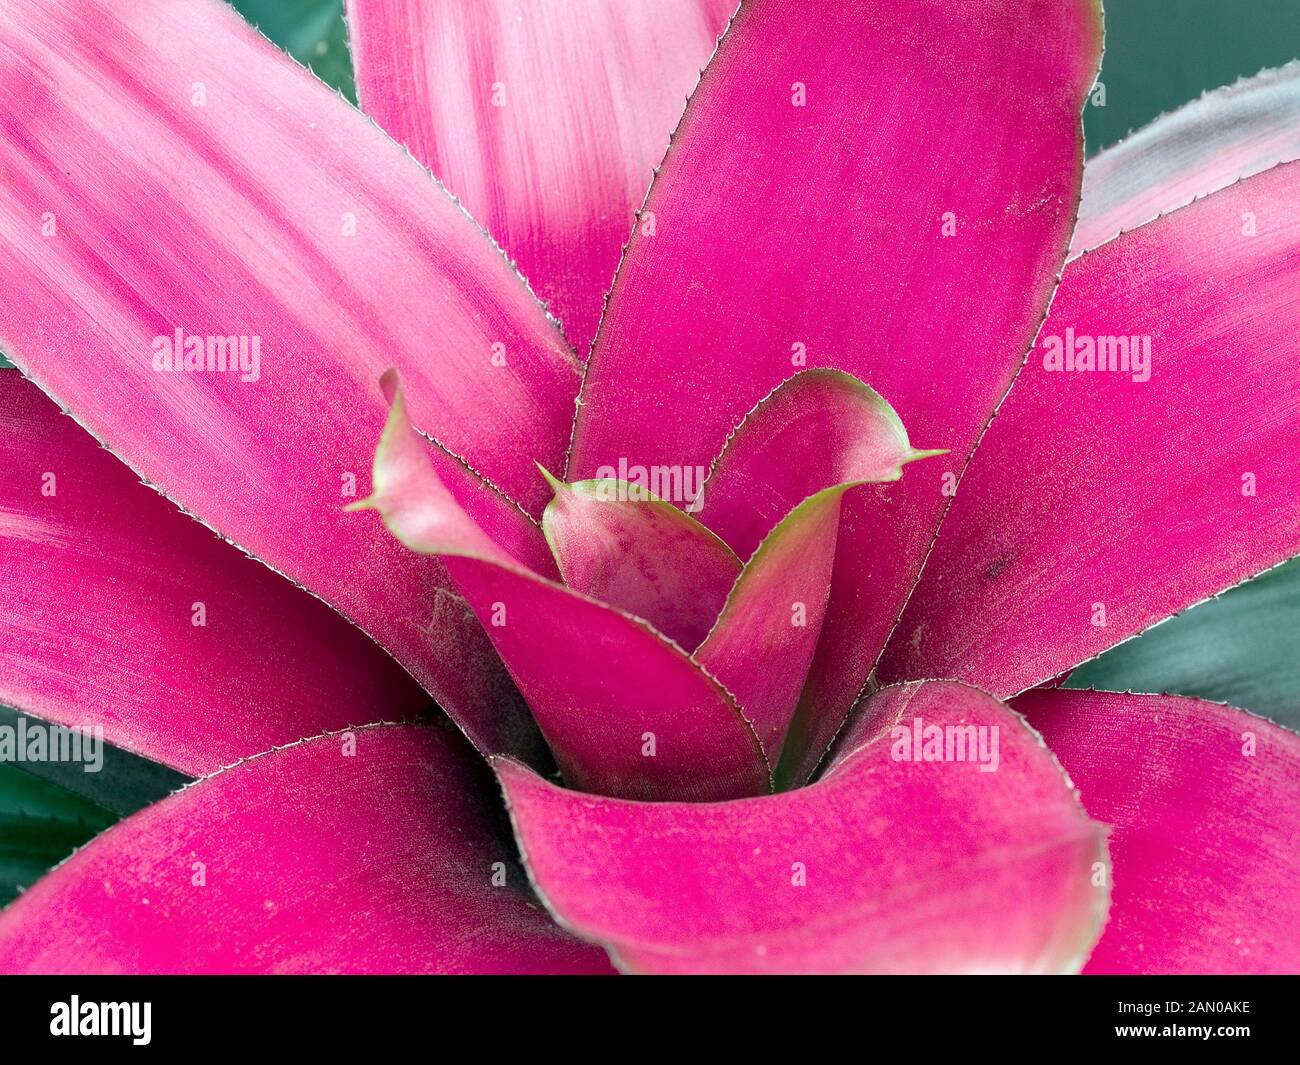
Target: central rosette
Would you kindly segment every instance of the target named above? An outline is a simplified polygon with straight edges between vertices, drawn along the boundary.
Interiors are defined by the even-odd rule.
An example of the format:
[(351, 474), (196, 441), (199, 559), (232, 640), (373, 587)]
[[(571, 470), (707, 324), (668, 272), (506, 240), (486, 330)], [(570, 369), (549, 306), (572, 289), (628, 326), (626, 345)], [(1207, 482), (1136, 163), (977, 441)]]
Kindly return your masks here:
[[(417, 551), (441, 556), (524, 697), (569, 787), (629, 798), (715, 800), (751, 796), (808, 782), (868, 678), (849, 674), (860, 665), (841, 652), (853, 643), (859, 608), (853, 595), (838, 603), (834, 578), (838, 533), (846, 498), (901, 478), (905, 463), (942, 452), (916, 450), (891, 405), (865, 383), (837, 370), (817, 369), (795, 374), (761, 401), (723, 441), (709, 470), (640, 465), (629, 456), (614, 456), (598, 473), (624, 473), (567, 483), (542, 470), (554, 493), (540, 521), (552, 557), (527, 557), (514, 545), (493, 542), (471, 518), (473, 499), (437, 473), (427, 442), (412, 429), (394, 376), (385, 378), (393, 409), (376, 457), (373, 495), (358, 506), (375, 507), (400, 540)], [(650, 490), (652, 478), (668, 494), (665, 499)], [(880, 495), (864, 505), (888, 507)]]

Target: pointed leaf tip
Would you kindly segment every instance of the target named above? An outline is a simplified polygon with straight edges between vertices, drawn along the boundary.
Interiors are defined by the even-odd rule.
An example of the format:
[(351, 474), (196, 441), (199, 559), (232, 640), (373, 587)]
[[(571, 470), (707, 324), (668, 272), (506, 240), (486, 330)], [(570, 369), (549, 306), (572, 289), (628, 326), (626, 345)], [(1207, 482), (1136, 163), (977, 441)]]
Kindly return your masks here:
[[(571, 476), (582, 477), (618, 455), (640, 463), (707, 463), (742, 417), (802, 364), (834, 364), (888, 395), (918, 438), (967, 455), (1012, 382), (1041, 324), (1073, 229), (1084, 152), (1079, 114), (1094, 79), (1101, 45), (1096, 0), (1026, 4), (997, 0), (903, 5), (887, 0), (834, 4), (770, 0), (743, 4), (700, 81), (645, 205), (657, 222), (654, 236), (635, 230), (614, 286), (587, 374), (572, 440)], [(811, 698), (842, 721), (909, 596), (948, 500), (924, 472), (889, 489), (865, 490), (844, 501), (840, 551), (854, 563), (839, 573), (826, 628), (843, 636), (812, 671), (822, 678)], [(758, 507), (770, 507), (742, 544), (708, 518), (718, 496), (710, 482), (701, 518), (743, 557), (796, 502), (739, 489), (738, 524)], [(916, 122), (883, 123), (863, 99), (906, 99), (909, 112), (931, 131), (932, 152), (915, 153)], [(904, 219), (900, 226), (845, 226), (847, 204), (856, 217)], [(755, 167), (752, 143), (763, 143), (780, 166)], [(945, 239), (934, 204), (952, 215), (955, 239)], [(792, 100), (791, 70), (808, 89), (807, 99)], [(997, 70), (999, 94), (979, 88)], [(792, 452), (800, 457), (817, 453), (806, 439)]]
[[(727, 440), (707, 482), (703, 521), (754, 565), (764, 553), (779, 556), (775, 566), (768, 560), (745, 580), (752, 595), (771, 599), (764, 646), (775, 660), (756, 670), (750, 665), (741, 633), (757, 620), (729, 617), (734, 634), (717, 636), (727, 647), (724, 663), (710, 658), (706, 663), (735, 694), (769, 745), (769, 758), (785, 743), (782, 759), (801, 780), (816, 764), (861, 690), (874, 659), (872, 625), (884, 625), (876, 569), (862, 558), (899, 533), (892, 515), (881, 506), (882, 494), (856, 491), (841, 499), (850, 487), (898, 482), (909, 462), (946, 453), (945, 449), (914, 449), (902, 419), (880, 392), (845, 371), (823, 367), (794, 374), (758, 403)], [(804, 629), (790, 627), (792, 601), (805, 605)], [(776, 619), (773, 607), (784, 599), (784, 621)], [(869, 520), (887, 527), (878, 531)]]
[(554, 493), (554, 498), (549, 502), (554, 502), (560, 495), (563, 490), (569, 486), (564, 482), (557, 478), (540, 462), (534, 462), (538, 469)]
[[(217, 537), (148, 487), (17, 371), (0, 371), (0, 599), (0, 703), (56, 725), (103, 727), (105, 742), (198, 777), (260, 750), (320, 731), (417, 714), (429, 699), (386, 653), (325, 605)], [(194, 627), (190, 603), (200, 598), (210, 628)], [(57, 492), (33, 492), (47, 471), (57, 471)], [(185, 648), (184, 668), (178, 668), (175, 652)]]
[(902, 418), (882, 393), (851, 374), (831, 367), (803, 370), (779, 384), (740, 421), (713, 462), (707, 482), (702, 519), (743, 557), (748, 557), (775, 525), (805, 500), (830, 487), (856, 482), (885, 483), (899, 480), (907, 463), (946, 453), (946, 449), (916, 449), (911, 443)]
[[(678, 647), (640, 620), (542, 576), (491, 539), (444, 484), (423, 443), (406, 416), (399, 391), (375, 457), (376, 505), (392, 533), (414, 552), (439, 556), (520, 690), (569, 784), (588, 791), (645, 799), (725, 799), (770, 791), (770, 773), (755, 735), (726, 691)], [(599, 668), (593, 669), (590, 648), (600, 648)]]
[(741, 569), (741, 562), (724, 542), (682, 510), (629, 482), (603, 478), (562, 485), (566, 493), (548, 505), (543, 516), (543, 531), (566, 583), (576, 590), (645, 620), (686, 651), (695, 650), (711, 629)]

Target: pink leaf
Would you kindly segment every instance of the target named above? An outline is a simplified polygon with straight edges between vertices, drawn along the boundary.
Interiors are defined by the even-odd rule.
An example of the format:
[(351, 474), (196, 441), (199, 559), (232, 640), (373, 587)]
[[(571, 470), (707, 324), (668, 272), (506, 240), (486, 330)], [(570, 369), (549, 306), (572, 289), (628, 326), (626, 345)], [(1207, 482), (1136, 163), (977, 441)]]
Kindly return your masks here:
[(692, 657), (733, 693), (747, 718), (753, 723), (770, 762), (776, 766), (822, 630), (835, 556), (841, 503), (851, 484), (826, 489), (797, 506), (761, 543), (736, 582), (714, 627)]
[(1030, 692), (1015, 700), (1070, 774), (1090, 815), (1113, 826), (1110, 838), (1114, 886), (1109, 920), (1085, 970), (1094, 973), (1292, 973), (1300, 943), (1300, 862), (1295, 845), (1300, 835), (1300, 736), (1232, 707), (1186, 698), (1056, 689)]
[(586, 354), (624, 243), (686, 100), (738, 0), (533, 0), (523, 5), (503, 0), (366, 0), (348, 4), (350, 38), (362, 108), (442, 179), (482, 224), (500, 241), (562, 321), (575, 348)]
[[(769, 720), (776, 732), (763, 738), (779, 747), (788, 726), (791, 738), (783, 753), (777, 776), (802, 783), (810, 775), (855, 702), (874, 660), (875, 648), (862, 642), (878, 606), (872, 571), (858, 548), (863, 511), (887, 526), (891, 498), (878, 490), (825, 499), (801, 525), (803, 532), (783, 538), (792, 550), (805, 586), (801, 591), (791, 587), (777, 596), (780, 624), (774, 631), (790, 639), (790, 612), (793, 602), (815, 603), (816, 623), (803, 631), (812, 643), (801, 642), (798, 654), (787, 655), (769, 641), (763, 644), (774, 658), (757, 671), (746, 666), (744, 642), (735, 647), (734, 673), (719, 661), (706, 663), (736, 694), (752, 721)], [(838, 485), (898, 480), (906, 463), (944, 452), (913, 449), (901, 419), (881, 395), (851, 376), (829, 368), (799, 372), (768, 395), (729, 437), (706, 482), (702, 519), (747, 558), (778, 520), (811, 496)], [(816, 533), (814, 526), (829, 521), (826, 529)], [(847, 546), (837, 553), (839, 539)], [(761, 697), (753, 688), (767, 688)]]
[(1162, 117), (1092, 159), (1085, 167), (1080, 215), (1071, 246), (1072, 257), (1096, 247), (1119, 234), (1273, 166), (1300, 157), (1300, 62), (1293, 62), (1212, 92)]
[[(1300, 270), (1300, 162), (1257, 175), (1113, 241), (1070, 264), (1031, 360), (978, 450), (880, 670), (885, 679), (953, 675), (1007, 696), (1051, 678), (1190, 605), (1300, 552), (1300, 514), (1295, 505), (1295, 457), (1300, 447), (1300, 405), (1296, 401), (1295, 348)], [(1103, 343), (1105, 372), (1067, 368), (1097, 351)], [(1257, 219), (1253, 236), (1243, 233), (1243, 216)], [(1125, 342), (1127, 363), (1112, 338)]]
[(825, 489), (853, 482), (889, 482), (899, 480), (907, 463), (944, 451), (919, 451), (911, 446), (902, 420), (886, 400), (872, 388), (848, 374), (831, 368), (801, 371), (780, 384), (749, 413), (729, 437), (711, 467), (705, 484), (701, 520), (729, 543), (741, 558), (749, 558), (762, 539), (797, 505)]
[(522, 568), (478, 528), (439, 479), (407, 417), (402, 393), (398, 390), (374, 462), (374, 495), (356, 506), (378, 509), (392, 533), (412, 551), (441, 556), (526, 699), (568, 783), (583, 790), (648, 799), (722, 799), (770, 791), (770, 774), (757, 738), (730, 695), (678, 647), (644, 622)]
[[(986, 695), (953, 683), (937, 682), (887, 689), (876, 696), (841, 749), (842, 755), (821, 782), (781, 795), (718, 804), (640, 803), (582, 795), (552, 785), (510, 759), (494, 759), (525, 861), (544, 901), (565, 926), (606, 945), (622, 969), (640, 972), (809, 972), (1058, 971), (1078, 968), (1099, 932), (1108, 892), (1091, 884), (1094, 863), (1106, 860), (1103, 831), (1088, 820), (1058, 766), (1020, 717)], [(927, 725), (984, 729), (988, 754), (996, 737), (998, 770), (984, 773), (975, 761), (903, 761), (893, 727), (910, 734), (917, 718)]]
[(543, 528), (566, 586), (645, 620), (688, 652), (698, 647), (713, 626), (740, 571), (741, 563), (722, 540), (667, 501), (644, 496), (639, 486), (616, 480), (593, 480), (569, 485), (551, 480), (556, 495), (543, 514)]
[(562, 933), (533, 900), (496, 817), (495, 799), (468, 746), (447, 728), (383, 726), (324, 736), (259, 756), (200, 781), (112, 828), (36, 884), (0, 915), (0, 970), (11, 973), (366, 973), (605, 972), (609, 967), (601, 952)]
[(15, 370), (0, 372), (0, 631), (0, 701), (46, 720), (70, 726), (102, 726), (106, 740), (193, 775), (207, 773), (249, 754), (327, 729), (414, 714), (428, 705), (428, 698), (387, 655), (327, 607), (224, 543), (141, 484)]
[[(509, 265), (444, 190), (361, 115), (258, 35), (228, 5), (209, 0), (178, 5), (160, 1), (42, 0), (13, 8), (0, 25), (0, 269), (5, 279), (0, 338), (12, 359), (147, 481), (249, 552), (325, 599), (394, 654), (487, 750), (501, 750), (518, 721), (482, 701), (485, 665), (463, 672), (440, 654), (452, 634), (428, 631), (428, 606), (447, 579), (440, 565), (404, 552), (372, 525), (342, 514), (349, 480), (369, 466), (369, 442), (355, 427), (383, 418), (374, 380), (392, 362), (405, 370), (416, 424), (538, 514), (546, 496), (533, 462), (562, 462), (578, 380), (576, 360)], [(449, 455), (437, 452), (446, 478), (497, 540), (548, 558), (539, 530), (510, 502)], [(201, 344), (202, 370), (165, 370), (178, 331)], [(240, 368), (229, 368), (223, 337), (243, 345)]]
[(584, 387), (567, 479), (578, 480), (617, 462), (676, 467), (708, 464), (742, 416), (800, 367), (835, 367), (869, 383), (891, 402), (917, 440), (951, 450), (953, 459), (889, 489), (887, 510), (870, 491), (845, 503), (839, 550), (855, 562), (857, 579), (841, 593), (857, 601), (851, 644), (857, 676), (828, 678), (823, 700), (838, 704), (860, 688), (902, 609), (947, 501), (944, 478), (955, 476), (1032, 344), (1065, 254), (1077, 204), (1082, 158), (1081, 108), (1101, 46), (1099, 10), (1092, 0), (1030, 3), (1008, 0), (903, 5), (887, 0), (842, 4), (775, 0), (743, 5), (694, 95), (646, 203), (655, 225), (635, 230), (615, 284)]

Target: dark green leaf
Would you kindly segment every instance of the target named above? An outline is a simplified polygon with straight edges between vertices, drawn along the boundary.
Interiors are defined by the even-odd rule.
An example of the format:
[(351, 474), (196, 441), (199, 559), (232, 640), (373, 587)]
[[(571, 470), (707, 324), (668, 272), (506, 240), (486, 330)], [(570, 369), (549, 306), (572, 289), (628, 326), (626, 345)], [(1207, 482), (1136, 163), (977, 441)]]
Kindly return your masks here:
[(234, 7), (267, 37), (313, 71), (325, 83), (339, 90), (352, 102), (356, 101), (355, 83), (343, 12), (343, 0), (231, 0)]
[[(119, 816), (125, 816), (175, 791), (191, 779), (178, 771), (107, 743), (102, 743), (102, 765), (98, 770), (88, 771), (86, 761), (15, 761), (18, 768)], [(0, 729), (18, 730), (20, 719), (26, 718), (29, 728), (45, 729), (51, 726), (0, 704)]]
[(1297, 43), (1300, 39), (1300, 4), (1273, 0), (1181, 0), (1173, 4), (1144, 0), (1105, 0), (1105, 53), (1100, 79), (1105, 88), (1105, 106), (1096, 107), (1097, 94), (1084, 111), (1087, 151), (1089, 155), (1124, 138), (1127, 133), (1213, 89), (1297, 58)]
[(0, 763), (0, 905), (6, 904), (22, 890), (29, 886), (52, 866), (117, 820), (116, 816), (93, 803), (26, 772), (14, 764)]
[[(122, 817), (161, 798), (190, 781), (184, 774), (108, 744), (101, 745), (102, 760), (92, 754), (81, 761), (29, 761), (19, 754), (19, 737), (50, 726), (0, 705), (0, 734), (5, 738), (4, 761), (0, 761), (0, 905), (6, 904), (54, 865)], [(86, 765), (99, 764), (97, 771), (87, 772)]]
[(1110, 690), (1175, 693), (1226, 702), (1265, 715), (1293, 729), (1300, 729), (1300, 561), (1299, 557), (1159, 625), (1142, 636), (1117, 647), (1075, 670), (1065, 685), (1072, 688), (1093, 687)]

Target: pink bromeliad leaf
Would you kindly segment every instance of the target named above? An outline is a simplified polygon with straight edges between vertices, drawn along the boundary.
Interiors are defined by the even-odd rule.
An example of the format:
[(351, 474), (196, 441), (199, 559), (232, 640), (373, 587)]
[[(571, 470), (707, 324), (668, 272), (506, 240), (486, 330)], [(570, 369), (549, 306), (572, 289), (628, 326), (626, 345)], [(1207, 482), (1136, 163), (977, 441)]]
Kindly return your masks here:
[(835, 555), (841, 503), (851, 484), (827, 489), (801, 503), (760, 544), (733, 587), (714, 628), (692, 656), (732, 692), (762, 741), (769, 763), (776, 765), (821, 633)]
[[(1078, 969), (1101, 928), (1108, 890), (1093, 886), (1094, 863), (1105, 861), (1104, 831), (1088, 820), (1055, 761), (1020, 717), (986, 695), (958, 684), (930, 682), (887, 689), (876, 695), (845, 740), (837, 760), (820, 782), (787, 794), (718, 804), (640, 803), (579, 794), (556, 787), (510, 759), (494, 759), (528, 870), (542, 898), (563, 925), (606, 945), (621, 969), (637, 972), (803, 972), (1056, 971)], [(896, 728), (911, 736), (918, 718), (924, 727), (983, 729), (988, 766), (996, 742), (997, 772), (983, 772), (975, 761), (902, 760)]]
[[(880, 668), (883, 679), (954, 675), (1004, 696), (1043, 682), (1210, 595), (1300, 553), (1300, 514), (1295, 505), (1295, 460), (1300, 444), (1300, 407), (1295, 400), (1295, 338), (1300, 277), (1300, 163), (1289, 163), (1248, 179), (1103, 246), (1070, 264), (1030, 362), (983, 441), (939, 535), (933, 554)], [(1106, 370), (1054, 369), (1068, 347), (1073, 365), (1100, 350)], [(1115, 342), (1128, 348), (1128, 371)]]
[(634, 498), (639, 486), (613, 480), (593, 480), (568, 487), (551, 479), (556, 492), (542, 523), (568, 585), (645, 618), (675, 639), (733, 695), (759, 735), (770, 762), (777, 761), (821, 634), (835, 558), (842, 499), (862, 482), (898, 480), (904, 463), (935, 453), (912, 449), (901, 421), (883, 398), (861, 382), (835, 370), (812, 370), (796, 376), (765, 399), (728, 440), (708, 482), (718, 493), (706, 507), (716, 524), (747, 557), (742, 573), (731, 549), (683, 511), (662, 500)]
[(387, 388), (394, 393), (391, 413), (374, 460), (374, 494), (354, 507), (378, 509), (391, 532), (412, 551), (441, 556), (522, 692), (568, 783), (583, 790), (648, 799), (710, 800), (757, 794), (770, 790), (770, 773), (754, 731), (729, 694), (681, 649), (640, 619), (595, 601), (517, 564), (472, 521), (439, 479), (407, 417), (403, 396), (388, 376)]
[[(747, 558), (762, 540), (767, 550), (787, 553), (801, 572), (784, 578), (785, 560), (768, 569), (767, 579), (787, 582), (766, 616), (781, 641), (760, 640), (740, 627), (718, 636), (731, 663), (705, 662), (738, 697), (752, 720), (768, 722), (767, 742), (780, 748), (788, 727), (794, 740), (782, 753), (792, 781), (806, 780), (848, 714), (872, 662), (874, 651), (860, 646), (860, 635), (873, 599), (860, 594), (858, 574), (866, 563), (855, 549), (853, 514), (870, 507), (888, 513), (889, 495), (879, 493), (855, 509), (851, 501), (865, 491), (843, 496), (843, 489), (856, 484), (897, 481), (906, 463), (945, 452), (913, 449), (901, 419), (881, 395), (850, 375), (831, 369), (813, 369), (795, 375), (762, 400), (730, 436), (706, 479), (702, 519)], [(796, 602), (816, 610), (797, 646), (784, 653), (793, 633), (791, 611)], [(775, 522), (808, 499), (796, 534), (771, 532)], [(845, 503), (850, 508), (844, 551), (836, 551)], [(751, 640), (758, 669), (746, 665)]]
[[(813, 666), (808, 714), (816, 721), (842, 722), (895, 623), (949, 499), (944, 493), (1021, 365), (1048, 304), (1073, 225), (1082, 166), (1080, 109), (1100, 52), (1100, 12), (1092, 1), (897, 5), (891, 0), (811, 5), (789, 0), (743, 5), (702, 79), (648, 198), (643, 223), (633, 232), (588, 366), (566, 479), (590, 478), (601, 465), (707, 466), (748, 411), (802, 366), (836, 368), (868, 382), (903, 414), (914, 437), (953, 456), (886, 490), (864, 490), (844, 501), (828, 625), (825, 656)], [(908, 121), (890, 117), (905, 99)]]
[(1294, 973), (1296, 930), (1300, 922), (1300, 861), (1295, 844), (1300, 835), (1300, 737), (1265, 720), (1227, 706), (1187, 698), (1059, 690), (1029, 692), (1015, 701), (1070, 774), (1090, 815), (1113, 826), (1110, 841), (1115, 877), (1109, 920), (1084, 972), (1097, 973)]
[(705, 482), (700, 520), (731, 545), (740, 557), (749, 558), (762, 539), (798, 504), (825, 489), (853, 482), (889, 483), (902, 477), (904, 464), (945, 451), (913, 449), (902, 421), (882, 395), (850, 375), (834, 369), (803, 370), (778, 386), (744, 417), (713, 462)]
[(531, 897), (498, 818), (489, 778), (461, 738), (445, 728), (388, 725), (323, 736), (252, 758), (200, 781), (112, 828), (36, 884), (0, 915), (0, 957), (8, 972), (248, 973), (608, 972), (604, 954), (560, 931)]
[(559, 317), (578, 352), (586, 354), (633, 218), (693, 88), (739, 0), (492, 0), (367, 0), (347, 5), (360, 103), (366, 112), (432, 170), (518, 261), (521, 269)]
[(1300, 158), (1300, 62), (1294, 62), (1214, 91), (1161, 118), (1092, 159), (1085, 168), (1079, 220), (1071, 245), (1071, 257), (1091, 249), (1118, 235), (1275, 165)]
[[(447, 448), (430, 450), (463, 505), (528, 565), (544, 566), (550, 557), (537, 527), (504, 493), (539, 515), (546, 496), (533, 462), (562, 463), (579, 379), (575, 357), (496, 247), (397, 145), (218, 2), (41, 0), (10, 9), (0, 24), (0, 260), (7, 293), (0, 310), (0, 343), (15, 362), (142, 477), (241, 547), (323, 598), (394, 654), (485, 750), (515, 750), (531, 726), (508, 702), (491, 702), (493, 665), (462, 660), (460, 631), (429, 628), (429, 605), (449, 583), (440, 564), (405, 551), (374, 525), (341, 513), (352, 480), (369, 467), (370, 442), (355, 426), (381, 423), (385, 410), (374, 380), (394, 362), (406, 375), (415, 423)], [(198, 339), (189, 369), (165, 369), (175, 337)], [(233, 372), (224, 357), (229, 339), (243, 342), (244, 362)]]
[(698, 647), (713, 626), (741, 569), (741, 562), (723, 541), (669, 502), (643, 495), (643, 487), (618, 480), (592, 480), (569, 485), (549, 478), (556, 495), (543, 514), (543, 528), (566, 586), (646, 620), (688, 652)]
[(243, 756), (329, 729), (417, 713), (429, 699), (391, 659), (334, 612), (223, 542), (145, 487), (15, 370), (0, 372), (0, 661), (0, 702), (58, 724), (103, 726), (106, 740), (190, 774), (208, 773)]

